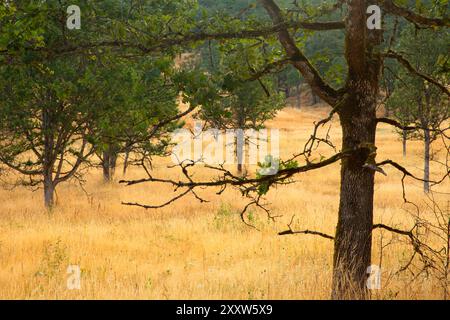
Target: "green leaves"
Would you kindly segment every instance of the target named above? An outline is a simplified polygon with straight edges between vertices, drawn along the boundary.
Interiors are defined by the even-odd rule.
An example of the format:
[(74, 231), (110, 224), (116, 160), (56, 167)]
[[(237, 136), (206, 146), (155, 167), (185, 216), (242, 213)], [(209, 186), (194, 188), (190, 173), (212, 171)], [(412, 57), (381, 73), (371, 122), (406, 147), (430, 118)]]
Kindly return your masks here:
[(45, 8), (46, 8), (45, 4), (40, 4), (32, 2), (22, 4), (21, 10), (18, 10), (13, 0), (8, 3), (2, 3), (0, 6), (0, 51), (7, 51), (13, 53), (23, 52), (23, 47), (38, 48), (44, 46), (44, 39), (43, 35), (46, 22)]
[[(283, 162), (276, 158), (271, 155), (267, 155), (264, 162), (258, 162), (258, 168), (256, 175), (257, 179), (261, 179), (268, 176), (275, 174), (281, 170), (285, 170), (294, 169), (299, 166), (297, 160), (291, 160)], [(272, 181), (268, 180), (260, 183), (257, 190), (258, 194), (262, 196), (263, 195), (267, 194), (270, 188), (271, 182)]]
[[(437, 129), (442, 122), (450, 116), (450, 108), (448, 100), (443, 92), (434, 85), (415, 75), (411, 74), (404, 69), (400, 69), (395, 79), (393, 91), (387, 102), (388, 109), (392, 111), (397, 119), (404, 125), (415, 124), (419, 127)], [(442, 83), (448, 83), (448, 72), (444, 71), (446, 67), (446, 60), (443, 56), (448, 56), (448, 52), (449, 46), (446, 40), (448, 37), (448, 31), (444, 30), (439, 32), (431, 30), (415, 30), (413, 26), (409, 26), (402, 31), (398, 46), (394, 49), (399, 52), (404, 52), (408, 60), (416, 70), (437, 80)], [(420, 130), (414, 136), (421, 136)]]

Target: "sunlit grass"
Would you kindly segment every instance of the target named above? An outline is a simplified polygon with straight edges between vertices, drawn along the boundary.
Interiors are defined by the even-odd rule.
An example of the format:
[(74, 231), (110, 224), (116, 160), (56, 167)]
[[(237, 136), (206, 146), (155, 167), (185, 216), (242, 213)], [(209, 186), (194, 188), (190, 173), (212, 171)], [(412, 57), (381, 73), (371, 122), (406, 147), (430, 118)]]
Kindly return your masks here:
[[(246, 203), (236, 190), (228, 189), (220, 196), (215, 195), (216, 190), (204, 190), (199, 193), (211, 202), (201, 204), (191, 195), (163, 209), (146, 210), (121, 205), (121, 201), (134, 201), (158, 205), (171, 198), (173, 190), (168, 185), (144, 184), (128, 187), (116, 183), (105, 185), (98, 170), (91, 170), (86, 178), (85, 192), (75, 183), (61, 185), (58, 190), (56, 209), (50, 214), (44, 209), (41, 191), (33, 192), (21, 187), (10, 190), (3, 188), (0, 192), (0, 298), (7, 299), (118, 299), (328, 299), (330, 292), (333, 243), (328, 240), (307, 235), (281, 237), (276, 234), (284, 230), (293, 216), (295, 229), (313, 229), (333, 235), (336, 223), (339, 194), (339, 163), (323, 169), (296, 176), (296, 183), (272, 190), (266, 198), (273, 215), (283, 215), (274, 223), (263, 212), (251, 210), (251, 222), (259, 226), (260, 232), (248, 227), (240, 221), (239, 212)], [(412, 275), (404, 273), (389, 280), (389, 275), (398, 270), (409, 258), (410, 248), (400, 242), (383, 251), (383, 289), (374, 293), (373, 298), (441, 298), (442, 291), (433, 278), (421, 278), (411, 283)], [(326, 115), (327, 108), (307, 108), (300, 111), (286, 108), (268, 126), (280, 129), (281, 155), (286, 158), (299, 151), (311, 133), (312, 123)], [(387, 167), (388, 176), (377, 175), (375, 206), (375, 221), (407, 229), (412, 223), (402, 199), (401, 174)], [(401, 162), (417, 175), (421, 175), (422, 161), (422, 144), (417, 141), (408, 143), (408, 157), (402, 158), (400, 137), (388, 126), (380, 126), (378, 138), (378, 161), (387, 158)], [(67, 265), (79, 265), (82, 271), (81, 290), (67, 290)], [(421, 183), (408, 179), (407, 196), (419, 204), (424, 198)], [(167, 160), (156, 160), (154, 176), (179, 178), (177, 169), (166, 169)], [(374, 233), (373, 263), (378, 264), (380, 257), (380, 231)], [(331, 131), (333, 139), (339, 149), (340, 138), (339, 125), (335, 119)], [(195, 178), (199, 180), (212, 178), (211, 172), (197, 168)], [(130, 170), (126, 178), (130, 179), (143, 177), (145, 173), (136, 168)], [(439, 165), (432, 162), (432, 172), (437, 176), (443, 173)], [(437, 142), (434, 150), (442, 150), (434, 157), (443, 158), (442, 148)], [(438, 190), (450, 192), (448, 180)], [(333, 150), (321, 149), (324, 154), (331, 154)], [(383, 242), (392, 237), (385, 232)], [(438, 201), (446, 201), (443, 195)]]

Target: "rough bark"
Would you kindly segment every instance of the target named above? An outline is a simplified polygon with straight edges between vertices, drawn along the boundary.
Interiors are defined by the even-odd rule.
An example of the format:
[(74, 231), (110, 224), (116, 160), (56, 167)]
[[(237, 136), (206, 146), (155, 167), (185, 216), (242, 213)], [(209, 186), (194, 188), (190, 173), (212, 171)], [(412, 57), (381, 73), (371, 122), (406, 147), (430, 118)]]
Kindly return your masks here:
[(340, 119), (343, 135), (342, 146), (343, 150), (355, 150), (352, 156), (342, 160), (341, 173), (340, 201), (334, 248), (332, 295), (332, 299), (364, 299), (368, 297), (368, 293), (366, 285), (367, 277), (366, 271), (371, 264), (374, 186), (374, 171), (363, 167), (371, 151), (371, 147), (375, 148), (376, 130), (376, 104), (379, 91), (379, 80), (381, 68), (381, 57), (376, 54), (376, 46), (382, 41), (382, 33), (378, 31), (369, 31), (366, 27), (366, 14), (367, 2), (362, 0), (349, 0), (348, 5), (348, 15), (346, 21), (346, 59), (349, 65), (348, 76), (345, 91), (347, 95), (338, 112)]
[[(359, 0), (347, 0), (348, 13), (345, 23), (345, 57), (348, 64), (347, 86), (338, 92), (327, 84), (296, 45), (294, 39), (286, 28), (278, 32), (278, 39), (295, 67), (300, 71), (314, 94), (332, 106), (337, 107), (343, 132), (342, 149), (353, 152), (351, 156), (342, 160), (339, 212), (335, 238), (332, 299), (364, 299), (368, 297), (366, 285), (367, 277), (366, 270), (371, 264), (371, 250), (373, 218), (374, 174), (372, 170), (363, 167), (375, 146), (376, 124), (376, 102), (379, 92), (379, 80), (382, 62), (376, 48), (382, 41), (382, 30), (368, 30), (366, 24), (366, 11), (369, 1)], [(275, 24), (283, 23), (283, 15), (273, 0), (260, 0)]]
[(342, 161), (341, 170), (341, 180), (338, 222), (336, 229), (333, 265), (332, 299), (362, 299), (367, 297), (366, 281), (367, 277), (366, 271), (371, 263), (371, 250), (373, 215), (374, 172), (363, 167), (371, 150), (360, 147), (363, 145), (375, 143), (375, 103), (364, 99), (359, 99), (355, 95), (350, 97), (344, 108), (345, 112), (340, 112), (340, 118), (343, 134), (343, 150), (357, 150), (354, 155)]

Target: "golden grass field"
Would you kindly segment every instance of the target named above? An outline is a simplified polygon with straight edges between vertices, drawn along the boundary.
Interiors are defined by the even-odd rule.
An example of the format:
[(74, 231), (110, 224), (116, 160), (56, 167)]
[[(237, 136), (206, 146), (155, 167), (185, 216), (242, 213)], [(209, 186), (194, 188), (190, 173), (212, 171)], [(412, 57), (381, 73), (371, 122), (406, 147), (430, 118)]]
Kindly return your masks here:
[[(267, 200), (274, 215), (283, 215), (275, 222), (269, 221), (264, 212), (252, 211), (251, 220), (261, 231), (249, 228), (240, 221), (239, 212), (247, 202), (235, 190), (229, 189), (220, 196), (215, 195), (216, 189), (202, 191), (201, 195), (211, 202), (201, 204), (191, 195), (163, 209), (145, 210), (121, 205), (121, 201), (135, 201), (152, 204), (161, 204), (172, 196), (172, 189), (167, 186), (155, 184), (144, 184), (128, 187), (115, 183), (103, 184), (100, 169), (92, 169), (86, 177), (85, 192), (75, 182), (61, 185), (57, 191), (57, 206), (50, 215), (44, 208), (42, 190), (36, 192), (20, 187), (8, 190), (5, 184), (0, 191), (0, 299), (329, 299), (330, 293), (333, 243), (329, 240), (309, 235), (278, 236), (295, 214), (293, 229), (313, 229), (333, 235), (336, 223), (339, 194), (339, 163), (326, 168), (296, 176), (296, 183), (273, 190), (268, 194)], [(372, 291), (373, 299), (442, 299), (442, 289), (432, 276), (412, 280), (413, 276), (406, 272), (396, 276), (392, 276), (408, 259), (411, 251), (408, 245), (398, 242), (383, 250), (382, 264), (382, 290)], [(301, 110), (286, 108), (267, 126), (280, 129), (281, 157), (288, 157), (299, 150), (311, 133), (313, 122), (325, 116), (330, 109), (307, 107)], [(377, 175), (375, 206), (375, 221), (406, 229), (412, 225), (412, 221), (403, 204), (399, 171), (386, 167), (389, 176)], [(413, 172), (421, 176), (423, 144), (418, 141), (408, 142), (408, 157), (402, 158), (400, 137), (388, 126), (381, 125), (378, 132), (378, 160), (389, 158), (400, 162)], [(68, 265), (80, 265), (82, 273), (80, 290), (67, 290), (67, 269)], [(154, 175), (160, 177), (179, 177), (178, 169), (167, 169), (168, 160), (155, 160)], [(424, 198), (421, 183), (407, 179), (407, 196), (419, 204)], [(392, 236), (386, 232), (374, 231), (373, 264), (380, 264), (380, 239), (383, 234), (384, 245)], [(126, 179), (141, 178), (145, 176), (140, 168), (132, 168), (127, 175)], [(339, 145), (340, 128), (335, 118), (331, 132), (334, 141)], [(213, 175), (203, 169), (197, 169), (195, 179), (209, 179)], [(441, 143), (436, 142), (433, 149), (438, 151), (434, 159), (444, 159)], [(442, 167), (432, 163), (433, 178), (442, 173)], [(448, 180), (436, 190), (449, 193), (450, 187)], [(445, 206), (449, 199), (438, 195), (438, 200)], [(116, 179), (122, 179), (120, 167)]]

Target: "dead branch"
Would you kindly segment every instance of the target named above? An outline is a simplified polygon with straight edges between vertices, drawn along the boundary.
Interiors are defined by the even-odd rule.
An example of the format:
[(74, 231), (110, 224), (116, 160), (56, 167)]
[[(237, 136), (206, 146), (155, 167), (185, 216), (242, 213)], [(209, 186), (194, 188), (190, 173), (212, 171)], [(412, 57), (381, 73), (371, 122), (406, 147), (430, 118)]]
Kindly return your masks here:
[(450, 170), (448, 170), (446, 174), (439, 180), (438, 181), (430, 180), (425, 180), (416, 176), (410, 172), (404, 167), (399, 164), (398, 163), (391, 160), (386, 160), (379, 163), (377, 163), (377, 167), (380, 167), (386, 165), (390, 165), (398, 170), (404, 174), (404, 176), (408, 176), (414, 179), (415, 180), (422, 182), (428, 182), (433, 185), (437, 185), (441, 183), (448, 177), (450, 177)]
[(330, 240), (334, 240), (334, 237), (331, 236), (321, 232), (309, 230), (295, 231), (292, 228), (292, 224), (295, 217), (295, 214), (291, 219), (290, 223), (288, 225), (288, 230), (281, 232), (280, 232), (277, 234), (281, 236), (286, 235), (301, 234), (305, 234), (316, 235)]

